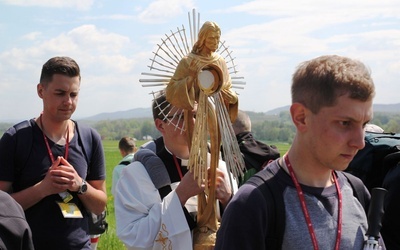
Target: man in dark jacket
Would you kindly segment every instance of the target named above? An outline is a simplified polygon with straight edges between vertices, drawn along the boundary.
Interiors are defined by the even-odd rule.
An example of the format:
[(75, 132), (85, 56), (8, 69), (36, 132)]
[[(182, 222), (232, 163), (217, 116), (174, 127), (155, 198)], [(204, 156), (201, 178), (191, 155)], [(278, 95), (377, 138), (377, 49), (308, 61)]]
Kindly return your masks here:
[(24, 212), (22, 208), (9, 194), (5, 192), (0, 190), (0, 249), (11, 249), (30, 250), (34, 250), (32, 239), (32, 234), (29, 226), (25, 218)]
[(269, 161), (279, 158), (280, 154), (276, 146), (272, 145), (268, 145), (262, 142), (255, 139), (251, 131), (251, 121), (248, 115), (243, 111), (239, 109), (237, 117), (235, 121), (232, 125), (239, 145), (239, 148), (243, 156), (245, 163), (246, 171), (244, 177), (240, 181), (239, 186), (241, 185), (248, 179), (257, 172), (261, 170)]

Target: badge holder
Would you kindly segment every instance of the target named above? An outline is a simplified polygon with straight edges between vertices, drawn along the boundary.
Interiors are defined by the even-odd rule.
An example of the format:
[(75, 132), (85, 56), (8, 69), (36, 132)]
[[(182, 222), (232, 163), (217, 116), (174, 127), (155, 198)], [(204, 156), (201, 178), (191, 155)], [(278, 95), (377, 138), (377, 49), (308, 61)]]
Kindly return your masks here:
[(62, 198), (63, 202), (57, 202), (57, 203), (59, 206), (64, 218), (83, 218), (83, 216), (80, 210), (76, 204), (74, 203), (69, 203), (73, 198), (73, 197), (68, 191), (64, 191), (64, 192), (59, 193), (60, 197)]

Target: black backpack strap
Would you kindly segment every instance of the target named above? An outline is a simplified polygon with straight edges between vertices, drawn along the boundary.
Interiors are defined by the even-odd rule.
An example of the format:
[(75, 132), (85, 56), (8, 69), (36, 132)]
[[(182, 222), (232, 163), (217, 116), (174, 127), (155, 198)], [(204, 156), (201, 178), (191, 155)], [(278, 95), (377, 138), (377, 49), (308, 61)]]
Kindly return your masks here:
[[(141, 162), (144, 166), (150, 177), (153, 183), (158, 190), (161, 198), (162, 199), (172, 191), (171, 185), (171, 181), (167, 170), (162, 160), (156, 155), (155, 151), (156, 149), (154, 141), (153, 144), (151, 143), (142, 148), (135, 153), (133, 161), (137, 161)], [(186, 219), (190, 229), (194, 229), (196, 225), (196, 222), (187, 210), (185, 206), (182, 206)]]
[[(21, 171), (25, 166), (30, 155), (33, 141), (33, 125), (34, 121), (32, 119), (23, 121), (13, 126), (16, 131), (16, 156), (18, 156), (16, 159), (17, 172)], [(92, 130), (88, 127), (84, 125), (79, 124), (75, 121), (74, 121), (76, 128), (78, 132), (78, 141), (81, 146), (87, 162), (89, 167), (91, 160), (92, 152), (92, 148), (95, 142), (94, 142), (92, 134)]]
[(33, 141), (33, 126), (34, 120), (26, 120), (12, 126), (16, 132), (15, 134), (16, 138), (16, 150), (14, 156), (15, 166), (14, 170), (15, 172), (14, 176), (18, 177), (20, 173), (26, 165), (31, 152)]
[[(266, 168), (251, 177), (246, 183), (253, 185), (259, 188), (263, 195), (266, 201), (267, 207), (267, 234), (265, 239), (265, 243), (266, 249), (281, 249), (283, 241), (283, 237), (285, 228), (285, 207), (283, 199), (283, 187), (277, 182), (276, 178), (273, 178), (274, 174), (267, 168)], [(275, 160), (272, 164), (277, 164)]]
[(77, 133), (78, 131), (78, 143), (80, 144), (88, 166), (87, 173), (88, 175), (90, 172), (91, 164), (92, 152), (92, 148), (96, 147), (98, 146), (96, 142), (93, 138), (92, 132), (93, 133), (92, 129), (84, 124), (79, 123), (79, 126), (77, 121), (74, 121), (76, 128)]
[(366, 198), (366, 189), (363, 182), (358, 178), (355, 176), (351, 174), (346, 172), (342, 172), (349, 182), (353, 190), (353, 194), (358, 200), (364, 208), (364, 209), (368, 214), (369, 200), (367, 196)]
[[(156, 155), (156, 153), (151, 150), (143, 148), (143, 149), (138, 150), (134, 155), (134, 157), (133, 161), (138, 161), (142, 163), (145, 167), (153, 183), (157, 189), (163, 188), (163, 187), (171, 185), (171, 181), (169, 177), (169, 175), (165, 166), (161, 159)], [(163, 198), (165, 197), (160, 197)]]
[[(23, 121), (13, 126), (16, 131), (16, 155), (16, 169), (19, 173), (25, 166), (30, 155), (33, 141), (33, 127), (34, 119)], [(78, 126), (78, 122), (74, 121), (76, 128), (78, 132), (78, 143), (81, 145), (83, 153), (88, 164), (88, 171), (89, 173), (92, 154), (92, 148), (98, 146), (92, 136), (93, 130), (89, 127), (80, 123)]]
[[(266, 249), (281, 249), (283, 241), (283, 237), (285, 228), (285, 205), (283, 199), (283, 191), (284, 189), (277, 180), (273, 178), (274, 174), (267, 168), (259, 172), (249, 179), (246, 183), (253, 185), (259, 188), (267, 202), (267, 211), (268, 213), (267, 218), (268, 222), (266, 240), (265, 239)], [(369, 200), (366, 194), (366, 190), (362, 181), (358, 178), (348, 173), (342, 172), (348, 180), (351, 186), (354, 191), (354, 195), (359, 201), (367, 213), (368, 212)], [(276, 160), (270, 164), (277, 164)]]
[(141, 149), (146, 148), (144, 149), (148, 149), (154, 152), (156, 152), (156, 144), (154, 140), (153, 141), (149, 141), (143, 144), (140, 148)]
[(130, 164), (132, 162), (128, 161), (122, 161), (118, 164), (121, 165), (125, 165), (125, 166)]

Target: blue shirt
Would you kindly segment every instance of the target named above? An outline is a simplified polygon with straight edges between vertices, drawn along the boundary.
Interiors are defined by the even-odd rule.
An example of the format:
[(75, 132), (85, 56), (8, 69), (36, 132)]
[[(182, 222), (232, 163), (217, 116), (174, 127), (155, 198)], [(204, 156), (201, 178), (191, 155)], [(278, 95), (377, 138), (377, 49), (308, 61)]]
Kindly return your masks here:
[[(51, 195), (46, 197), (25, 211), (26, 218), (32, 230), (33, 240), (36, 249), (64, 249), (68, 250), (77, 249), (90, 249), (90, 239), (88, 233), (88, 223), (86, 210), (76, 193), (71, 193), (74, 198), (70, 202), (75, 203), (81, 211), (84, 217), (82, 218), (64, 218), (56, 201), (62, 201), (58, 194)], [(32, 122), (32, 144), (30, 152), (17, 152), (16, 139), (17, 134), (14, 129), (10, 128), (3, 136), (0, 142), (0, 180), (13, 182), (13, 191), (16, 192), (23, 190), (43, 180), (48, 170), (52, 163), (47, 150), (42, 131), (35, 122)], [(82, 178), (88, 180), (105, 180), (105, 174), (104, 152), (102, 147), (92, 149), (91, 167), (88, 174), (88, 164), (82, 150), (82, 146), (78, 142), (78, 134), (76, 129), (74, 135), (69, 144), (69, 151), (67, 160), (75, 169)], [(55, 158), (59, 156), (64, 156), (65, 149), (65, 145), (58, 145), (52, 141), (48, 140), (50, 147)], [(25, 166), (16, 166), (16, 157), (23, 153), (29, 154)], [(98, 141), (98, 145), (101, 145), (101, 141), (100, 136), (92, 138)], [(19, 138), (18, 142), (24, 141)]]

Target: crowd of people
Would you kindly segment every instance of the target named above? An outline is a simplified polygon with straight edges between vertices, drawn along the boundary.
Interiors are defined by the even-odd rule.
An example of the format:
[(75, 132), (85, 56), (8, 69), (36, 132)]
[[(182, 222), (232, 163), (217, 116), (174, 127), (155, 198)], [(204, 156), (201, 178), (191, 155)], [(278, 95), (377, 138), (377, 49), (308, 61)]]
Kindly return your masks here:
[[(346, 57), (334, 55), (322, 56), (300, 63), (292, 77), (290, 114), (297, 133), (290, 148), (283, 156), (277, 148), (258, 141), (251, 132), (251, 122), (247, 114), (238, 108), (238, 97), (233, 94), (224, 62), (215, 53), (220, 37), (220, 30), (216, 24), (207, 22), (207, 32), (201, 33), (201, 39), (189, 57), (182, 60), (179, 71), (173, 78), (174, 86), (158, 92), (151, 105), (154, 123), (161, 136), (138, 149), (133, 138), (126, 136), (119, 141), (119, 149), (123, 160), (114, 168), (111, 193), (114, 197), (117, 236), (128, 249), (193, 249), (193, 234), (203, 221), (202, 214), (216, 215), (219, 226), (214, 239), (215, 250), (293, 249), (363, 249), (369, 224), (367, 219), (370, 194), (361, 181), (343, 172), (358, 151), (364, 147), (364, 128), (373, 118), (372, 106), (375, 90), (369, 69), (360, 61)], [(90, 214), (100, 215), (106, 209), (105, 162), (101, 137), (94, 129), (70, 119), (77, 106), (81, 80), (79, 65), (70, 57), (52, 57), (43, 66), (36, 93), (43, 103), (43, 109), (36, 118), (14, 125), (5, 132), (0, 141), (0, 249), (92, 249), (88, 221)], [(190, 171), (192, 142), (202, 113), (197, 110), (202, 104), (202, 90), (207, 95), (223, 92), (219, 97), (226, 106), (231, 124), (225, 129), (234, 131), (244, 164), (244, 175), (238, 178), (234, 176), (224, 158), (228, 156), (221, 154), (221, 141), (217, 140), (207, 147), (208, 152), (198, 152), (208, 169), (205, 178), (200, 178)], [(217, 77), (210, 88), (200, 87), (196, 75), (203, 70), (217, 71)], [(386, 234), (391, 250), (400, 248), (389, 232), (383, 227), (384, 236), (377, 239), (383, 250)], [(199, 206), (202, 193), (207, 197), (215, 197), (215, 206)], [(206, 123), (211, 127), (218, 122), (209, 104)], [(221, 131), (217, 130), (210, 135), (219, 138)], [(221, 157), (215, 160), (215, 149)]]

